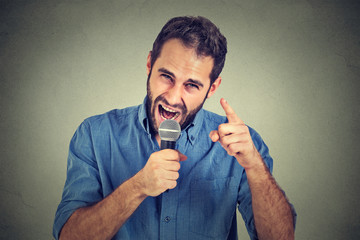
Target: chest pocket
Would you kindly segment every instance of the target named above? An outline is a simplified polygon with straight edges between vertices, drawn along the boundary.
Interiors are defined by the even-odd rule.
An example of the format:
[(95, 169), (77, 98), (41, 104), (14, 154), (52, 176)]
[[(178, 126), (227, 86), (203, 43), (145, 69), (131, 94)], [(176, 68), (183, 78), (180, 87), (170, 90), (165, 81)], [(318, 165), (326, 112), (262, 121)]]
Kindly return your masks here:
[(226, 178), (210, 180), (198, 180), (192, 183), (190, 193), (190, 232), (194, 239), (221, 239), (226, 238), (229, 232), (233, 218), (236, 212), (237, 197), (240, 178), (234, 177)]

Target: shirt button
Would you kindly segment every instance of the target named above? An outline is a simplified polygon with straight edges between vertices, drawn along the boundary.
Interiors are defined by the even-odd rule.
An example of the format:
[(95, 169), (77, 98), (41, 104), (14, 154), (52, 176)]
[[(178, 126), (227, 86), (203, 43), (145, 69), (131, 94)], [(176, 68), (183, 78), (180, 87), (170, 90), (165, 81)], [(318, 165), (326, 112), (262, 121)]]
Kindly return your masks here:
[(164, 218), (164, 221), (168, 223), (169, 222), (171, 221), (171, 217), (167, 216)]
[(191, 136), (191, 137), (192, 142), (195, 138), (194, 136)]

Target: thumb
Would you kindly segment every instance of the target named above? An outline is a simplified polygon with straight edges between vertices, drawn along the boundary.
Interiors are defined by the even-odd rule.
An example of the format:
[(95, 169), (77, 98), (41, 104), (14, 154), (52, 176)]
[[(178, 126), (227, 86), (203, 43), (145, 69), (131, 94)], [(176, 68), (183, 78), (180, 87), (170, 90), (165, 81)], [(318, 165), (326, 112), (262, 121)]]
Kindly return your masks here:
[(219, 134), (217, 130), (214, 130), (210, 132), (209, 136), (213, 142), (217, 142), (220, 138)]
[(178, 161), (183, 161), (187, 160), (187, 156), (181, 153), (180, 154), (180, 160)]
[(179, 161), (183, 161), (187, 160), (187, 156), (181, 153), (180, 151), (176, 150), (174, 150), (178, 152), (179, 156)]

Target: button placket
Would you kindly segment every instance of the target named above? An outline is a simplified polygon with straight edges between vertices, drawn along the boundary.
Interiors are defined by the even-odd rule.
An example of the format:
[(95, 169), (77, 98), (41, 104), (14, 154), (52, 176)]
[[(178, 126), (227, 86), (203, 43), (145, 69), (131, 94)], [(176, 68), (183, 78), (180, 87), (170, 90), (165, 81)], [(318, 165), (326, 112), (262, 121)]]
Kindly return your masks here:
[(165, 192), (162, 195), (161, 219), (160, 230), (160, 239), (175, 239), (176, 237), (176, 217), (177, 211), (178, 195), (178, 191), (176, 188)]

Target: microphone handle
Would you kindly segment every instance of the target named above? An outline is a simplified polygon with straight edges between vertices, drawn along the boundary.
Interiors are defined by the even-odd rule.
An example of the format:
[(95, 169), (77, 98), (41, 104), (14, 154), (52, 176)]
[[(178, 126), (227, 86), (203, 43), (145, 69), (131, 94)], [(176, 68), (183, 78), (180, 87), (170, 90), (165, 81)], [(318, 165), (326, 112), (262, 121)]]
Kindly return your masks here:
[(169, 141), (161, 140), (161, 150), (166, 149), (175, 149), (176, 141)]

